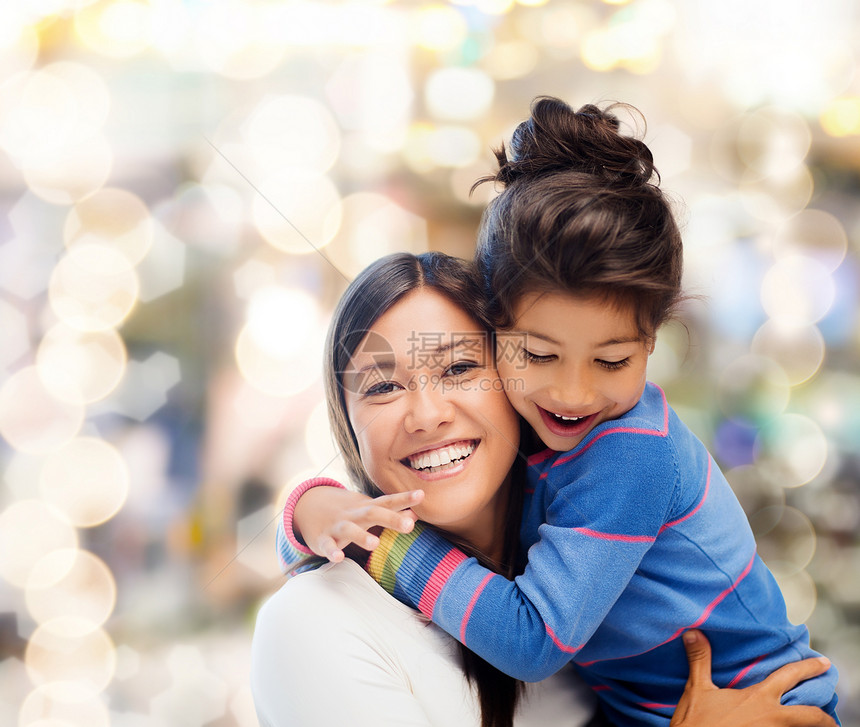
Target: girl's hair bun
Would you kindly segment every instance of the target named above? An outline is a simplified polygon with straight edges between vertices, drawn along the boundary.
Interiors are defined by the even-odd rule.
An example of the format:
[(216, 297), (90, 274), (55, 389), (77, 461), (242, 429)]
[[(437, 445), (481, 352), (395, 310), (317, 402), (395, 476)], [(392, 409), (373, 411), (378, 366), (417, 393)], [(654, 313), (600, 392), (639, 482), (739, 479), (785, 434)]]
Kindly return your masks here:
[(524, 177), (534, 177), (558, 172), (569, 171), (601, 177), (609, 184), (634, 185), (648, 184), (657, 173), (650, 150), (640, 139), (619, 134), (620, 122), (612, 112), (616, 108), (624, 108), (641, 117), (637, 109), (623, 104), (614, 104), (604, 109), (588, 104), (575, 111), (566, 103), (554, 97), (538, 97), (532, 104), (530, 118), (520, 124), (513, 133), (508, 149), (503, 145), (495, 152), (499, 165), (499, 170), (493, 179), (507, 186)]

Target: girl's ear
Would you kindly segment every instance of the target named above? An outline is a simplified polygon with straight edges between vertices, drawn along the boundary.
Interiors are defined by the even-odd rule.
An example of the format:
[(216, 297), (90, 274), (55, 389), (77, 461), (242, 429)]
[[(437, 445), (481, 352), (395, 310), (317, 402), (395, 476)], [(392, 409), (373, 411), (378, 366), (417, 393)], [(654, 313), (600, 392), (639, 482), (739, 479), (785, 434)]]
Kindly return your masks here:
[(656, 345), (656, 340), (657, 342), (656, 336), (652, 336), (647, 339), (646, 344), (647, 351), (649, 356), (654, 352)]

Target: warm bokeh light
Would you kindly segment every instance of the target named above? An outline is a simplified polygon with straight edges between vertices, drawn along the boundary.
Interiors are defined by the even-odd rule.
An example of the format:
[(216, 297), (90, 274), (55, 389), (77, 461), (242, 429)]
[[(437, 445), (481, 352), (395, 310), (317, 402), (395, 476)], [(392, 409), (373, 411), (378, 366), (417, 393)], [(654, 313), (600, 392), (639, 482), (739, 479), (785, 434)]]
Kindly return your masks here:
[(481, 152), (480, 140), (473, 130), (465, 126), (446, 125), (438, 126), (421, 123), (412, 124), (404, 153), (405, 161), (413, 171), (420, 174), (428, 172), (438, 167), (459, 167), (471, 165), (477, 160)]
[(116, 661), (116, 651), (110, 636), (102, 629), (83, 619), (64, 616), (39, 625), (31, 635), (26, 648), (25, 659), (27, 670), (34, 684), (39, 685), (61, 682), (70, 689), (76, 690), (82, 700), (91, 698), (104, 690), (113, 677)]
[(346, 276), (352, 278), (373, 261), (386, 254), (403, 251), (422, 252), (427, 249), (427, 226), (425, 221), (394, 203), (390, 198), (379, 194), (362, 192), (348, 196), (343, 201), (343, 221), (340, 230), (327, 249), (327, 254), (338, 261), (338, 268)]
[(539, 50), (533, 43), (523, 40), (509, 40), (511, 41), (496, 42), (490, 51), (481, 61), (482, 66), (489, 74), (493, 78), (499, 81), (524, 77), (537, 66), (540, 56)]
[(260, 77), (272, 72), (283, 59), (288, 46), (282, 41), (277, 26), (283, 19), (277, 14), (275, 5), (242, 2), (238, 0), (204, 4), (196, 14), (193, 26), (193, 46), (196, 53), (208, 69), (225, 77), (238, 80), (246, 80)]
[(817, 539), (815, 529), (808, 517), (798, 509), (786, 506), (762, 509), (750, 516), (750, 524), (759, 543), (758, 552), (771, 571), (780, 576), (789, 576), (797, 573), (807, 567), (815, 554)]
[(78, 542), (77, 531), (59, 511), (40, 500), (23, 500), (9, 505), (0, 514), (0, 576), (12, 585), (22, 589), (26, 587), (35, 567), (45, 556), (58, 551), (66, 558), (65, 563), (70, 567), (69, 551), (76, 548)]
[(792, 255), (779, 259), (765, 275), (762, 283), (761, 299), (764, 309), (770, 317), (789, 326), (800, 326), (812, 324), (818, 321), (830, 310), (835, 298), (835, 286), (827, 268), (821, 263), (814, 259), (799, 255)]
[(818, 595), (815, 582), (806, 570), (788, 575), (777, 574), (777, 582), (785, 598), (788, 618), (794, 624), (806, 623), (816, 608)]
[(779, 228), (774, 239), (774, 254), (777, 260), (797, 255), (814, 260), (825, 267), (831, 273), (836, 270), (845, 258), (848, 247), (848, 240), (844, 225), (832, 214), (823, 210), (807, 208), (787, 220)]
[(425, 102), (430, 113), (438, 119), (454, 121), (467, 121), (479, 118), (487, 112), (491, 105), (495, 90), (493, 81), (483, 72), (476, 69), (454, 68), (445, 68), (437, 71), (428, 78), (425, 88)]
[(284, 252), (297, 255), (313, 254), (327, 245), (340, 227), (342, 213), (340, 193), (330, 179), (323, 175), (315, 175), (286, 169), (268, 178), (259, 185), (253, 201), (253, 217), (255, 225), (265, 240), (275, 248)]
[(83, 331), (100, 331), (118, 326), (128, 315), (137, 301), (139, 286), (137, 275), (125, 256), (103, 243), (88, 242), (73, 246), (59, 262), (53, 272), (49, 285), (49, 296), (52, 309), (61, 320), (73, 328)]
[(821, 112), (820, 121), (823, 129), (829, 134), (836, 137), (841, 137), (853, 135), (860, 135), (860, 97), (855, 96), (836, 99), (832, 100)]
[(88, 551), (76, 550), (70, 552), (65, 551), (55, 551), (40, 559), (34, 566), (26, 588), (26, 602), (28, 611), (37, 624), (44, 624), (56, 619), (67, 617), (79, 619), (81, 625), (95, 629), (103, 625), (114, 610), (116, 599), (116, 585), (112, 572), (102, 560)]
[(146, 255), (152, 245), (154, 233), (153, 223), (146, 205), (139, 197), (125, 190), (114, 188), (102, 188), (73, 207), (67, 216), (64, 231), (65, 244), (70, 248), (79, 244), (98, 243), (103, 244), (120, 253), (127, 258), (130, 264), (135, 265)]
[(79, 527), (92, 527), (102, 523), (114, 516), (124, 504), (128, 495), (130, 480), (127, 464), (116, 448), (104, 440), (92, 437), (77, 437), (47, 457), (40, 476), (39, 485), (43, 498), (65, 514), (72, 523)]
[(746, 355), (735, 360), (725, 367), (719, 377), (717, 393), (720, 407), (727, 416), (758, 424), (769, 421), (780, 415), (788, 404), (790, 393), (790, 383), (785, 373), (779, 365), (772, 360), (761, 356)]
[(340, 146), (340, 132), (331, 114), (323, 104), (309, 97), (287, 95), (266, 97), (254, 111), (243, 126), (243, 135), (254, 158), (256, 167), (262, 174), (271, 174), (286, 169), (296, 169), (299, 174), (312, 173), (321, 175), (328, 171), (338, 157)]
[(23, 452), (41, 454), (56, 450), (77, 434), (84, 421), (84, 409), (81, 404), (57, 399), (42, 380), (36, 367), (31, 366), (20, 369), (0, 386), (0, 434), (13, 447)]
[(779, 483), (784, 487), (796, 487), (806, 484), (821, 472), (827, 460), (828, 452), (827, 440), (820, 426), (814, 421), (803, 415), (788, 412), (764, 426), (757, 441), (758, 446), (757, 459), (760, 463), (765, 463), (775, 474)]
[(113, 164), (113, 154), (107, 141), (99, 135), (78, 143), (69, 145), (50, 158), (29, 158), (24, 161), (22, 168), (24, 178), (28, 186), (35, 194), (49, 202), (60, 205), (71, 204), (80, 200), (99, 189), (106, 183)]
[(775, 107), (764, 107), (744, 116), (738, 131), (737, 148), (739, 157), (748, 167), (764, 177), (779, 177), (791, 172), (803, 163), (811, 145), (811, 135), (808, 125), (802, 116)]
[(37, 351), (36, 364), (40, 378), (48, 390), (60, 400), (76, 404), (85, 404), (103, 399), (115, 389), (124, 375), (127, 361), (127, 353), (122, 339), (114, 329), (83, 332), (61, 322), (48, 330), (43, 337)]
[(299, 300), (301, 295), (288, 291), (263, 291), (252, 298), (248, 323), (240, 332), (235, 345), (235, 355), (239, 370), (246, 380), (260, 390), (274, 396), (285, 397), (292, 396), (304, 390), (320, 377), (322, 369), (322, 349), (325, 327), (321, 320), (305, 311), (303, 316), (298, 310), (283, 306), (289, 300)]
[(412, 30), (414, 39), (418, 46), (435, 51), (443, 51), (456, 49), (466, 38), (468, 33), (467, 22), (460, 11), (453, 7), (441, 4), (434, 3), (425, 5), (414, 14)]
[(82, 699), (69, 684), (60, 682), (45, 684), (34, 689), (23, 700), (18, 716), (17, 727), (108, 727), (111, 723), (107, 705), (100, 695)]
[(75, 15), (74, 24), (75, 30), (83, 43), (95, 52), (117, 58), (127, 58), (138, 54), (148, 47), (151, 41), (153, 30), (151, 4), (140, 0), (101, 0), (82, 9)]
[(819, 370), (824, 360), (825, 352), (825, 341), (820, 331), (814, 324), (796, 325), (772, 319), (765, 322), (756, 333), (751, 342), (751, 352), (775, 361), (785, 372), (791, 385), (796, 386), (813, 377)]

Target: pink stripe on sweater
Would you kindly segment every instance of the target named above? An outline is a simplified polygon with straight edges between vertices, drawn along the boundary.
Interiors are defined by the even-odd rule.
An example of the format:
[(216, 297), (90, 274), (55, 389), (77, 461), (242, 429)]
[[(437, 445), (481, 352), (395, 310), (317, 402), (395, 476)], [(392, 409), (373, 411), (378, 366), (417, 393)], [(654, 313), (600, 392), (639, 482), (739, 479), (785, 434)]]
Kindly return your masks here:
[(467, 607), (461, 622), (460, 635), (459, 639), (462, 644), (466, 645), (465, 635), (468, 623), (469, 620), (474, 607), (481, 593), (486, 585), (492, 578), (496, 574), (492, 573), (487, 573), (473, 594)]
[(296, 538), (292, 527), (293, 523), (294, 510), (300, 497), (311, 488), (318, 486), (334, 486), (342, 489), (346, 489), (342, 484), (328, 477), (315, 477), (304, 481), (294, 488), (288, 497), (284, 508), (282, 522), (285, 536), (292, 547), (301, 553), (308, 555), (314, 555), (314, 552)]
[(666, 523), (661, 527), (659, 532), (663, 532), (665, 529), (673, 527), (691, 517), (700, 509), (706, 500), (708, 495), (711, 480), (712, 462), (711, 458), (709, 455), (705, 490), (701, 499), (694, 509), (692, 510), (686, 515), (676, 520)]
[(640, 707), (651, 709), (675, 709), (677, 706), (677, 704), (666, 704), (646, 702), (644, 703), (638, 703)]
[[(706, 621), (716, 606), (738, 587), (740, 582), (748, 575), (752, 568), (755, 558), (755, 551), (745, 569), (732, 584), (732, 585), (717, 596), (706, 608), (698, 620), (686, 628), (696, 628)], [(675, 634), (677, 635), (687, 629), (681, 629)]]
[(599, 539), (626, 542), (642, 542), (651, 543), (655, 541), (657, 537), (651, 536), (642, 536), (606, 533), (586, 528), (576, 527), (571, 529), (587, 536)]
[(680, 628), (667, 639), (662, 642), (651, 647), (644, 652), (603, 660), (599, 659), (586, 662), (576, 662), (580, 667), (587, 667), (601, 661), (608, 661), (616, 659), (630, 658), (660, 647), (679, 637), (685, 631), (692, 628), (696, 628), (706, 621), (716, 606), (738, 587), (740, 583), (751, 571), (755, 558), (755, 551), (748, 564), (731, 586), (719, 594), (705, 609), (695, 622), (688, 626), (684, 626)]
[(565, 644), (560, 640), (549, 626), (545, 623), (545, 628), (552, 641), (561, 651), (572, 654), (577, 652), (583, 646), (576, 647), (572, 647)]
[(749, 672), (756, 665), (764, 658), (764, 655), (760, 656), (743, 669), (728, 683), (727, 688), (734, 688)]
[(558, 453), (557, 451), (548, 448), (540, 452), (535, 453), (527, 458), (527, 466), (532, 466), (540, 463), (550, 458)]
[(585, 452), (594, 444), (605, 436), (618, 433), (627, 433), (648, 435), (653, 436), (666, 437), (668, 433), (668, 404), (664, 391), (659, 387), (654, 385), (661, 395), (663, 404), (663, 422), (661, 430), (650, 429), (631, 427), (619, 427), (605, 430), (595, 437), (584, 447), (564, 457), (560, 458), (553, 463), (552, 468), (565, 463), (581, 455)]
[(468, 558), (463, 552), (453, 548), (441, 560), (432, 573), (425, 586), (418, 604), (418, 610), (432, 619), (435, 604), (445, 584), (458, 565)]

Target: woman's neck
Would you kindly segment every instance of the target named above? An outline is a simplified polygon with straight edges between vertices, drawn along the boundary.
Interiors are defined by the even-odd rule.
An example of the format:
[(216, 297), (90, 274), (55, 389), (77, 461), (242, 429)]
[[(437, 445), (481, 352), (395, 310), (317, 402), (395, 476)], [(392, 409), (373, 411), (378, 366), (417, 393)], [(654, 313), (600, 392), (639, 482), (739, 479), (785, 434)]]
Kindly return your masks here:
[[(508, 526), (507, 517), (510, 495), (511, 475), (509, 474), (498, 490), (497, 495), (484, 511), (465, 527), (457, 529), (456, 535), (461, 538), (477, 552), (487, 560), (499, 567), (504, 563), (505, 555), (506, 530)], [(511, 527), (518, 527), (518, 523), (511, 523)]]

